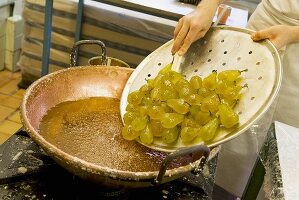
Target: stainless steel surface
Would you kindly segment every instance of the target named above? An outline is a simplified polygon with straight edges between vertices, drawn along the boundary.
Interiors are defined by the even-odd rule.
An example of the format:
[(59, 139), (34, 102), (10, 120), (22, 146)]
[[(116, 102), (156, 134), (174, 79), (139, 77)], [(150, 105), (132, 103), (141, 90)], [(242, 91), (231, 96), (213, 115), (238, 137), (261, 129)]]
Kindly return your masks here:
[[(246, 131), (252, 124), (261, 118), (271, 105), (279, 90), (282, 76), (282, 69), (279, 54), (271, 42), (267, 40), (258, 43), (251, 40), (250, 36), (253, 31), (235, 27), (219, 26), (217, 27), (212, 27), (203, 39), (196, 41), (190, 48), (182, 61), (181, 72), (189, 79), (194, 75), (205, 77), (214, 70), (220, 71), (231, 69), (237, 69), (241, 70), (248, 69), (247, 73), (242, 73), (248, 88), (243, 88), (244, 95), (235, 108), (240, 117), (238, 127), (232, 130), (219, 129), (215, 137), (212, 141), (205, 143), (210, 147), (217, 146), (234, 138)], [(155, 77), (159, 71), (166, 65), (172, 62), (172, 58), (171, 51), (173, 39), (156, 50), (144, 59), (132, 74), (125, 87), (121, 99), (121, 116), (123, 117), (127, 103), (127, 97), (129, 93), (138, 89), (145, 83), (147, 79)], [(183, 146), (180, 139), (177, 144), (171, 146), (163, 144), (162, 141), (156, 140), (153, 144), (148, 147), (163, 151), (171, 152)]]

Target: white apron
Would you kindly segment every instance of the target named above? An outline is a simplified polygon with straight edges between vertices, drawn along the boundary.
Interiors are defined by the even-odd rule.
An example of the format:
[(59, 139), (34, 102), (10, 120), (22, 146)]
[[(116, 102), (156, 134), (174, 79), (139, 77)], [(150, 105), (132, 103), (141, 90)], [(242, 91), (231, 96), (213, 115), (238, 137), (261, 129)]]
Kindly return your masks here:
[[(288, 46), (280, 51), (281, 55), (284, 55), (282, 59), (283, 71), (283, 76), (282, 85), (278, 97), (269, 110), (261, 120), (249, 130), (242, 134), (238, 137), (222, 145), (218, 160), (216, 178), (216, 184), (239, 197), (241, 197), (243, 193), (253, 167), (257, 158), (258, 153), (262, 145), (268, 129), (273, 119), (299, 128), (299, 43), (295, 43)], [(259, 30), (276, 25), (282, 24), (295, 26), (299, 26), (299, 0), (263, 0), (252, 15), (248, 23), (248, 28), (254, 30)]]

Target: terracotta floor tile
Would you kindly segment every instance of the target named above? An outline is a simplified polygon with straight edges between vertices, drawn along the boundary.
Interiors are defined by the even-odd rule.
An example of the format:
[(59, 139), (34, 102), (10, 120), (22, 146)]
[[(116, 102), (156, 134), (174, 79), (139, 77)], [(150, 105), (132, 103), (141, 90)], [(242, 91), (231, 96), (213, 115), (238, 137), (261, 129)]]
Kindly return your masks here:
[(19, 79), (21, 77), (21, 73), (20, 71), (14, 72), (13, 72), (6, 70), (2, 70), (4, 71), (0, 71), (0, 80), (7, 79), (5, 78), (14, 79)]
[(22, 99), (24, 94), (26, 90), (22, 89), (18, 90), (13, 96), (14, 97)]
[(12, 108), (19, 108), (21, 101), (21, 99), (20, 98), (16, 98), (12, 96), (8, 95), (0, 94), (0, 105)]
[(22, 124), (20, 117), (20, 112), (18, 109), (13, 115), (8, 118), (8, 120), (21, 124)]
[(8, 71), (4, 70), (5, 71), (0, 71), (0, 86), (4, 85), (6, 83), (10, 80), (13, 79), (12, 73)]
[(0, 145), (4, 143), (11, 135), (11, 134), (4, 133), (0, 132)]
[(13, 79), (11, 80), (2, 86), (0, 86), (0, 93), (11, 95), (12, 95), (18, 91), (18, 89), (17, 84), (21, 81), (18, 79)]
[(13, 79), (17, 79), (21, 80), (21, 75), (22, 75), (21, 71), (16, 71), (18, 72), (11, 72), (12, 76)]
[(7, 107), (0, 105), (0, 122), (2, 121), (9, 116), (15, 111), (15, 109)]
[(0, 124), (0, 132), (12, 135), (13, 134), (17, 131), (22, 127), (22, 125), (18, 123), (6, 120)]

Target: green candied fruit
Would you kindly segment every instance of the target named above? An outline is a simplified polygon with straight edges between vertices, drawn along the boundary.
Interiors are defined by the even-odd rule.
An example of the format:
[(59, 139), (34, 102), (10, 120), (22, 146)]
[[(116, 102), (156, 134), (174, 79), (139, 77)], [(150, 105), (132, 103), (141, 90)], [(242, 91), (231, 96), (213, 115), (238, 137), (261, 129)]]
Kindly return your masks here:
[(128, 98), (128, 102), (129, 104), (138, 105), (141, 103), (142, 99), (142, 95), (139, 91), (135, 91), (129, 94), (127, 100)]
[(172, 128), (179, 124), (180, 123), (184, 120), (184, 115), (176, 113), (165, 113), (160, 120), (163, 127), (168, 128)]
[(163, 133), (162, 134), (162, 141), (167, 144), (170, 144), (176, 142), (179, 136), (179, 131), (177, 127), (176, 126), (174, 127), (169, 129), (165, 129)]
[(197, 90), (198, 89), (202, 87), (202, 78), (200, 78), (200, 77), (196, 75), (197, 76), (193, 76), (190, 80), (191, 81), (189, 81), (193, 89)]
[(183, 100), (185, 99), (168, 99), (167, 101), (167, 105), (173, 109), (175, 111), (180, 114), (187, 114), (185, 113), (189, 112), (189, 108), (190, 106)]
[(136, 118), (131, 122), (132, 128), (132, 130), (136, 131), (140, 131), (144, 129), (146, 126), (148, 122), (147, 116), (143, 116), (141, 117)]
[(147, 126), (143, 131), (142, 130), (140, 134), (139, 138), (140, 136), (140, 141), (145, 144), (151, 144), (153, 141), (154, 137), (152, 132), (150, 128)]
[(135, 131), (132, 129), (132, 125), (125, 125), (122, 130), (122, 135), (124, 139), (129, 140), (134, 140), (139, 137), (140, 133), (139, 131)]
[(183, 127), (185, 128), (182, 128), (180, 134), (182, 142), (185, 144), (191, 143), (198, 135), (199, 137), (199, 134), (200, 128), (187, 127)]

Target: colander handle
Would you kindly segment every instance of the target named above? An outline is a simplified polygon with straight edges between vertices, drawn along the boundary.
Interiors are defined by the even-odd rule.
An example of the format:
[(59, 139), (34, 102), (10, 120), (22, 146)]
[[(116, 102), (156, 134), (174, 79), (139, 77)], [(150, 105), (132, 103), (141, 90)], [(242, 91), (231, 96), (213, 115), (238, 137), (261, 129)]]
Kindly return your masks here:
[(102, 41), (98, 40), (81, 40), (77, 42), (73, 45), (73, 47), (71, 51), (70, 58), (70, 66), (73, 67), (77, 65), (77, 52), (80, 45), (91, 44), (96, 44), (100, 46), (102, 50), (102, 55), (101, 53), (102, 58), (102, 62), (101, 65), (106, 65), (107, 60), (106, 55), (106, 49), (105, 45)]
[(177, 158), (190, 154), (196, 155), (199, 154), (203, 155), (201, 158), (199, 163), (197, 167), (196, 166), (196, 170), (198, 170), (202, 169), (209, 155), (210, 151), (210, 149), (205, 145), (196, 145), (196, 146), (184, 148), (178, 150), (168, 155), (163, 161), (160, 168), (159, 173), (153, 184), (156, 185), (157, 185), (161, 184), (167, 168), (172, 161)]

